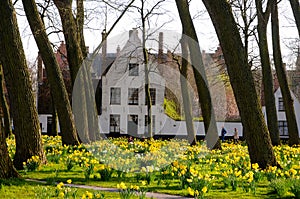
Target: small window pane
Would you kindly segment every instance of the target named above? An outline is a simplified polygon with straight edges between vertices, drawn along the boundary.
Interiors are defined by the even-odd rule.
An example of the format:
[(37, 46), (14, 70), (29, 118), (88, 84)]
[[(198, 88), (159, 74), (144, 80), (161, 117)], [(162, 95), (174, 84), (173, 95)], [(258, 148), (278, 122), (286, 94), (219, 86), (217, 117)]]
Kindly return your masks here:
[(283, 98), (278, 98), (278, 110), (281, 111), (285, 111), (284, 103)]
[(119, 115), (113, 114), (115, 115), (110, 115), (110, 133), (120, 133), (120, 115)]
[(287, 121), (278, 121), (279, 134), (282, 135), (288, 135), (288, 128)]
[(137, 66), (140, 66), (136, 63), (129, 63), (129, 76), (138, 76), (139, 74), (139, 69), (138, 71), (139, 67)]
[(131, 105), (138, 105), (138, 97), (139, 93), (138, 92), (138, 88), (129, 88), (128, 91), (128, 104)]
[(110, 103), (111, 104), (113, 105), (114, 104), (120, 105), (121, 103), (121, 88), (111, 88)]

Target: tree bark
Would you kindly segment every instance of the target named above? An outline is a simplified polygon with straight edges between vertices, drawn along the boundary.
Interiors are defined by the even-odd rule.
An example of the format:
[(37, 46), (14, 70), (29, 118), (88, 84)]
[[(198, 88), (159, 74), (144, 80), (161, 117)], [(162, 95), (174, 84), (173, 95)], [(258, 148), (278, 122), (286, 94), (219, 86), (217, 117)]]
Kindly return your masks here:
[(247, 142), (251, 163), (258, 163), (261, 168), (265, 168), (270, 165), (278, 165), (275, 157), (267, 127), (265, 123), (258, 97), (255, 88), (254, 80), (250, 69), (244, 55), (244, 49), (238, 29), (231, 10), (230, 4), (225, 0), (217, 0), (213, 1), (209, 0), (203, 0), (204, 3), (212, 20), (223, 51), (225, 60), (231, 83), (240, 114), (243, 126), (243, 131)]
[(75, 81), (75, 80), (80, 67), (81, 67), (83, 60), (83, 56), (82, 51), (80, 45), (80, 39), (77, 32), (77, 27), (75, 19), (73, 15), (72, 6), (72, 0), (53, 0), (53, 1), (57, 8), (59, 12), (62, 24), (63, 32), (65, 39), (67, 51), (67, 55), (72, 83), (73, 86)]
[(187, 0), (176, 0), (177, 7), (181, 21), (183, 30), (183, 34), (187, 36), (187, 40), (190, 54), (191, 58), (191, 62), (193, 69), (194, 76), (197, 88), (200, 106), (201, 107), (205, 130), (207, 145), (209, 149), (216, 148), (221, 149), (221, 145), (218, 134), (214, 110), (212, 104), (210, 92), (208, 86), (208, 82), (207, 80), (201, 52), (198, 39), (189, 10), (188, 4)]
[[(88, 143), (98, 137), (95, 133), (99, 133), (99, 127), (97, 121), (95, 121), (96, 113), (96, 109), (88, 109), (92, 106), (95, 107), (94, 99), (90, 96), (95, 96), (90, 93), (95, 91), (92, 87), (91, 79), (87, 78), (90, 76), (85, 72), (89, 72), (86, 63), (83, 64), (84, 60), (87, 54), (84, 40), (83, 31), (84, 13), (82, 0), (77, 1), (77, 18), (75, 19), (73, 15), (72, 8), (72, 0), (54, 0), (54, 4), (55, 4), (59, 12), (61, 18), (64, 36), (65, 38), (67, 50), (67, 55), (70, 71), (72, 82), (73, 87), (77, 77), (78, 79), (78, 83), (76, 89), (81, 92), (77, 92), (73, 99), (73, 104), (75, 121), (78, 129), (78, 132), (82, 141)], [(86, 68), (82, 68), (82, 63), (84, 66)], [(76, 76), (80, 73), (78, 77)]]
[(299, 39), (300, 37), (300, 9), (299, 0), (290, 0), (290, 4), (292, 9), (295, 20), (295, 21), (298, 31)]
[(258, 24), (257, 31), (258, 29), (259, 44), (258, 42), (259, 47), (261, 62), (263, 81), (263, 96), (265, 103), (266, 110), (267, 122), (268, 127), (272, 142), (273, 145), (279, 145), (280, 143), (278, 124), (277, 114), (276, 109), (274, 92), (273, 83), (273, 77), (270, 63), (268, 46), (267, 35), (267, 26), (271, 10), (272, 2), (275, 0), (269, 0), (267, 7), (265, 12), (263, 12), (262, 4), (262, 0), (255, 0), (258, 20)]
[(285, 110), (286, 117), (288, 126), (289, 141), (289, 145), (295, 145), (300, 144), (299, 141), (298, 129), (296, 117), (294, 107), (294, 101), (292, 98), (288, 84), (286, 72), (285, 68), (282, 61), (280, 42), (279, 26), (278, 13), (278, 9), (277, 4), (276, 2), (272, 8), (271, 18), (272, 28), (272, 36), (273, 52), (274, 62), (276, 70), (277, 77), (279, 82), (282, 94)]
[(34, 0), (23, 0), (23, 6), (31, 29), (45, 65), (45, 67), (50, 85), (51, 94), (53, 95), (54, 104), (57, 110), (58, 114), (61, 133), (62, 139), (62, 143), (68, 145), (75, 145), (79, 144), (79, 141), (77, 135), (70, 103), (69, 101), (67, 92), (64, 83), (61, 71), (58, 64), (56, 60), (49, 40), (42, 21), (40, 17)]
[(1, 106), (3, 114), (4, 124), (4, 128), (5, 136), (8, 137), (12, 134), (11, 123), (9, 108), (9, 106), (8, 106), (5, 94), (5, 84), (3, 70), (2, 65), (0, 65), (0, 93), (1, 97), (0, 102), (1, 100)]
[(153, 137), (152, 120), (152, 106), (150, 90), (150, 83), (149, 74), (150, 70), (149, 67), (148, 52), (146, 48), (146, 29), (147, 15), (149, 15), (149, 13), (145, 14), (144, 12), (145, 0), (141, 0), (142, 5), (140, 11), (142, 23), (142, 38), (143, 58), (144, 67), (145, 79), (145, 94), (146, 98), (147, 114), (147, 118), (148, 126), (147, 124), (148, 131), (148, 135), (149, 137)]
[(78, 40), (80, 44), (82, 53), (84, 58), (87, 57), (87, 53), (88, 53), (86, 48), (84, 36), (83, 32), (84, 20), (84, 5), (83, 1), (85, 0), (76, 0), (77, 7), (76, 20), (78, 36)]
[(23, 169), (23, 163), (33, 156), (38, 156), (44, 164), (46, 160), (42, 145), (38, 115), (34, 101), (33, 93), (25, 56), (18, 28), (16, 16), (11, 0), (6, 0), (0, 3), (0, 15), (2, 19), (0, 22), (0, 58), (3, 65), (3, 68), (11, 105), (14, 125), (16, 144), (16, 153), (14, 159), (14, 166), (18, 169)]
[(17, 178), (22, 178), (14, 167), (9, 155), (6, 142), (6, 139), (3, 131), (0, 129), (0, 167), (0, 179)]

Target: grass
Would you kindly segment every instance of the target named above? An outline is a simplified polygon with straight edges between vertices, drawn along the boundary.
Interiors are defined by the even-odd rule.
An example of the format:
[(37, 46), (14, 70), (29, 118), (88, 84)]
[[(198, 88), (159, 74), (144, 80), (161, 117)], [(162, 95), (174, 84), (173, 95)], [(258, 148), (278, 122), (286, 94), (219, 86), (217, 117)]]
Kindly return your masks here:
[[(1, 180), (0, 183), (0, 198), (7, 199), (29, 199), (38, 198), (36, 199), (45, 198), (61, 198), (63, 197), (58, 197), (56, 193), (57, 188), (56, 185), (52, 185), (42, 184), (34, 182), (29, 182), (22, 179), (11, 179), (7, 180)], [(96, 190), (77, 188), (70, 188), (69, 191), (70, 196), (74, 193), (76, 192), (77, 198), (81, 198), (82, 195), (86, 194), (86, 190), (87, 191), (94, 194), (104, 194), (105, 198), (117, 198), (119, 197), (119, 193), (115, 192), (95, 191)], [(70, 197), (68, 198), (72, 198), (74, 197)]]
[[(136, 140), (131, 144), (124, 138), (117, 138), (101, 142), (91, 148), (85, 148), (81, 146), (74, 148), (60, 145), (59, 139), (45, 137), (44, 141), (48, 160), (47, 164), (36, 167), (34, 171), (24, 170), (19, 172), (23, 177), (41, 180), (48, 184), (39, 184), (20, 180), (0, 181), (0, 198), (42, 198), (56, 198), (61, 190), (57, 190), (56, 183), (62, 182), (66, 184), (69, 179), (75, 184), (104, 187), (117, 189), (118, 185), (125, 183), (127, 188), (138, 186), (145, 191), (185, 196), (199, 192), (206, 198), (226, 199), (233, 198), (245, 198), (249, 199), (256, 198), (290, 198), (299, 194), (300, 174), (300, 147), (293, 148), (283, 145), (279, 147), (274, 147), (277, 159), (284, 168), (270, 167), (264, 170), (259, 169), (257, 164), (251, 164), (245, 144), (222, 143), (223, 151), (207, 151), (200, 143), (196, 146), (186, 149), (184, 144), (177, 140), (171, 141), (146, 140), (142, 141)], [(158, 163), (154, 161), (153, 156), (159, 158), (160, 163), (169, 160), (163, 150), (157, 150), (167, 144), (179, 149), (187, 151), (176, 160), (171, 160), (169, 165), (163, 168), (157, 168)], [(126, 159), (116, 159), (116, 152), (124, 155), (129, 152), (133, 153), (141, 150), (151, 152), (151, 156), (141, 156), (139, 152), (137, 157), (144, 157), (145, 166), (137, 167), (133, 161), (123, 161)], [(75, 193), (81, 197), (87, 189), (69, 189), (68, 195)], [(111, 157), (112, 168), (106, 165), (99, 159), (95, 159), (96, 154), (98, 158)], [(108, 198), (119, 198), (119, 193), (101, 192)], [(127, 168), (126, 164), (132, 166), (124, 172), (114, 169), (114, 165), (122, 165), (122, 168)], [(118, 146), (121, 151), (108, 147), (107, 142), (113, 143)], [(33, 158), (25, 164), (29, 166), (35, 161), (39, 162), (38, 158)], [(99, 151), (104, 154), (98, 153), (98, 147), (102, 145), (106, 147)], [(280, 179), (279, 183), (274, 183), (274, 179)]]
[[(77, 184), (82, 184), (101, 187), (116, 188), (118, 184), (122, 181), (129, 185), (138, 184), (136, 179), (130, 174), (125, 174), (124, 178), (118, 178), (114, 175), (110, 181), (99, 181), (95, 179), (85, 180), (84, 175), (80, 167), (76, 166), (70, 171), (64, 170), (64, 165), (60, 164), (53, 164), (49, 165), (43, 167), (37, 171), (28, 172), (22, 174), (26, 178), (32, 178), (50, 182), (56, 181), (57, 182), (65, 182), (69, 179), (72, 179), (72, 183)], [(216, 182), (214, 183), (211, 191), (206, 194), (206, 198), (216, 199), (243, 198), (247, 199), (258, 198), (277, 198), (276, 194), (272, 193), (272, 191), (267, 181), (263, 181), (258, 185), (257, 190), (255, 195), (251, 193), (247, 193), (239, 187), (237, 191), (233, 191), (229, 188), (224, 189), (221, 182)], [(187, 190), (180, 188), (180, 182), (177, 180), (163, 181), (159, 185), (157, 179), (151, 183), (151, 184), (147, 186), (147, 190), (151, 192), (165, 193), (166, 194), (188, 196)], [(114, 198), (116, 197), (110, 196), (107, 198)], [(285, 198), (291, 198), (289, 195)]]

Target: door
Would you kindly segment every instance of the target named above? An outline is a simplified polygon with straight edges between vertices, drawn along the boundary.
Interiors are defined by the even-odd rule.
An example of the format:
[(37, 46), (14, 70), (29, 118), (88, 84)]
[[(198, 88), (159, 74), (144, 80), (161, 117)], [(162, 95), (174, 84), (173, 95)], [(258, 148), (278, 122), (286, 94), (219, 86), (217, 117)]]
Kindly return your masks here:
[(128, 115), (128, 124), (127, 133), (130, 135), (137, 137), (138, 129), (138, 115)]

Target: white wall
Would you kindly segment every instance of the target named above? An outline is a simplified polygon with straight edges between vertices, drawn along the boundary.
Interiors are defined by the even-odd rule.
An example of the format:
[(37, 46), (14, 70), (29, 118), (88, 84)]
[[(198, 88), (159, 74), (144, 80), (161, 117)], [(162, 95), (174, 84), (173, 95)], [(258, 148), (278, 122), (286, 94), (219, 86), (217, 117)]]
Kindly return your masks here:
[[(275, 98), (276, 109), (277, 113), (278, 121), (286, 121), (286, 118), (285, 111), (278, 111), (278, 104), (279, 98), (283, 98), (282, 97), (281, 89), (279, 87), (275, 92), (274, 94)], [(298, 127), (298, 133), (300, 138), (300, 105), (299, 101), (295, 96), (291, 90), (291, 95), (294, 100), (294, 108), (296, 116), (297, 123)], [(265, 120), (267, 123), (266, 109), (264, 105), (262, 108), (264, 116), (265, 116)]]
[[(143, 62), (143, 56), (141, 40), (137, 37), (139, 36), (133, 32), (122, 50), (106, 74), (102, 78), (102, 114), (100, 117), (100, 128), (102, 133), (109, 134), (109, 121), (111, 113), (120, 115), (120, 134), (127, 134), (127, 125), (128, 115), (138, 115), (138, 134), (144, 134), (145, 130), (145, 115), (147, 115), (147, 111), (145, 103), (145, 74)], [(155, 115), (155, 128), (158, 128), (164, 114), (163, 106), (164, 100), (164, 95), (165, 81), (159, 74), (157, 67), (157, 63), (150, 63), (148, 64), (150, 72), (149, 74), (150, 88), (156, 88), (156, 103), (152, 107), (152, 115)], [(110, 89), (113, 87), (119, 87), (121, 90), (121, 105), (110, 105)], [(128, 88), (139, 88), (139, 101), (138, 105), (128, 105)], [(135, 63), (139, 64), (139, 76), (129, 76), (129, 71), (128, 67), (129, 63)]]
[[(50, 114), (40, 114), (39, 117), (39, 121), (42, 125), (40, 126), (42, 126), (41, 131), (43, 133), (47, 133), (47, 119), (48, 117), (52, 117), (52, 115)], [(60, 133), (60, 130), (59, 121), (57, 120), (58, 133), (59, 131)]]

